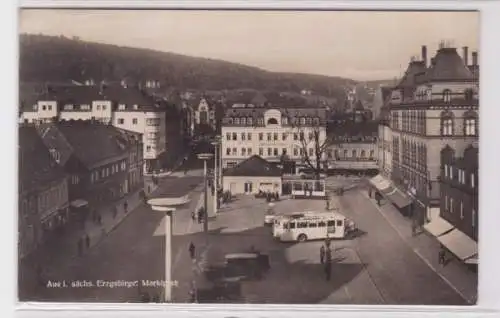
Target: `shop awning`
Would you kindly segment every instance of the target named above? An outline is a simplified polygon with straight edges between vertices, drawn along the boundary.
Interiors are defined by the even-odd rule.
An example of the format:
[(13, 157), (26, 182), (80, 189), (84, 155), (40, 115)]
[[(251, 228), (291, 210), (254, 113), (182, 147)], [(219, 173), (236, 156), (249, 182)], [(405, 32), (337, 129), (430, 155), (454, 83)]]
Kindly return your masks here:
[(88, 205), (88, 202), (86, 200), (80, 199), (78, 199), (71, 202), (71, 204), (72, 207), (78, 208)]
[(467, 264), (474, 265), (478, 265), (478, 255), (475, 255), (465, 260), (466, 265)]
[(370, 182), (377, 190), (381, 191), (387, 189), (391, 187), (391, 181), (387, 179), (380, 174), (377, 175), (369, 180)]
[(382, 191), (381, 191), (386, 198), (399, 208), (403, 208), (411, 204), (411, 199), (397, 188), (393, 186), (392, 186), (388, 188), (387, 188)]
[(470, 258), (478, 253), (477, 242), (472, 239), (458, 229), (455, 229), (450, 232), (444, 235), (438, 237), (438, 241), (446, 247), (452, 253), (463, 261)]
[(452, 225), (447, 221), (439, 216), (434, 216), (429, 223), (427, 223), (424, 227), (429, 233), (436, 237), (440, 236), (448, 232), (454, 228), (454, 226)]

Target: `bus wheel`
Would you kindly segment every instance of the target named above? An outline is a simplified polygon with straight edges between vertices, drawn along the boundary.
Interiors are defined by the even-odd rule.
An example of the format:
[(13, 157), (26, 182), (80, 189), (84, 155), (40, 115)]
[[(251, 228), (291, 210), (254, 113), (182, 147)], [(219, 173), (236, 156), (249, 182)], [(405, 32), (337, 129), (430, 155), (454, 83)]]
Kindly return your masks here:
[(298, 241), (300, 242), (304, 242), (307, 241), (307, 236), (304, 234), (300, 234), (298, 237)]

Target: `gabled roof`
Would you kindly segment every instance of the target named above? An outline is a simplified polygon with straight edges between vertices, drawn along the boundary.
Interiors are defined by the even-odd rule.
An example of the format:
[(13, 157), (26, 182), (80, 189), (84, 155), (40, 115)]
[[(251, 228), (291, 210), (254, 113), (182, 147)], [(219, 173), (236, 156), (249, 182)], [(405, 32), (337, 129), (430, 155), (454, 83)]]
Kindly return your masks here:
[(264, 176), (277, 177), (281, 177), (282, 174), (281, 169), (277, 168), (261, 157), (257, 155), (253, 155), (253, 156), (245, 160), (236, 166), (228, 169), (223, 175), (232, 176), (262, 177)]
[(440, 48), (434, 58), (434, 63), (429, 68), (426, 74), (426, 81), (462, 81), (473, 80), (473, 75), (460, 56), (457, 52), (455, 48)]
[(65, 178), (65, 174), (62, 168), (54, 160), (38, 134), (34, 126), (21, 126), (19, 129), (19, 155), (18, 159), (19, 167), (19, 191), (30, 191), (45, 186), (51, 182)]
[(103, 162), (122, 156), (126, 154), (130, 145), (128, 137), (120, 130), (112, 126), (99, 123), (93, 123), (90, 121), (64, 121), (45, 125), (40, 129), (40, 133), (46, 145), (50, 148), (54, 148), (61, 153), (61, 157), (68, 159), (72, 154), (88, 168), (103, 164)]
[(413, 88), (416, 84), (416, 79), (417, 75), (421, 74), (425, 74), (426, 70), (425, 62), (421, 61), (411, 61), (408, 66), (406, 71), (404, 75), (396, 87), (401, 88)]

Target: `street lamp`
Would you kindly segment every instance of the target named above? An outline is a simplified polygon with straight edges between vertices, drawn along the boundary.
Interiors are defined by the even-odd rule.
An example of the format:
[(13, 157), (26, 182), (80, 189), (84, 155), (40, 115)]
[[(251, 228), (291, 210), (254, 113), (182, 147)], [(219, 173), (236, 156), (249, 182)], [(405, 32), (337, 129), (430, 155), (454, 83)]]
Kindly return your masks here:
[[(217, 191), (219, 187), (219, 180), (217, 167), (218, 163), (218, 155), (217, 157), (218, 151), (218, 147), (220, 144), (220, 136), (216, 136), (214, 141), (211, 143), (214, 147), (214, 154), (215, 152), (214, 161), (214, 180), (215, 198), (213, 203), (214, 213), (215, 215), (217, 212), (217, 202), (218, 200)], [(222, 174), (222, 170), (221, 172), (222, 167), (220, 167), (220, 172), (218, 173)]]
[(213, 158), (215, 156), (211, 153), (200, 153), (202, 154), (198, 154), (198, 159), (203, 160), (204, 164), (204, 207), (205, 211), (204, 216), (204, 231), (207, 235), (208, 231), (208, 204), (207, 173), (207, 160), (209, 160)]
[(171, 244), (172, 240), (172, 215), (175, 211), (177, 206), (182, 206), (189, 202), (189, 198), (186, 194), (185, 196), (174, 198), (169, 198), (161, 197), (149, 199), (147, 202), (151, 207), (153, 211), (164, 212), (165, 216), (164, 228), (165, 232), (165, 275), (164, 298), (164, 302), (171, 302), (172, 300), (172, 263), (172, 248)]

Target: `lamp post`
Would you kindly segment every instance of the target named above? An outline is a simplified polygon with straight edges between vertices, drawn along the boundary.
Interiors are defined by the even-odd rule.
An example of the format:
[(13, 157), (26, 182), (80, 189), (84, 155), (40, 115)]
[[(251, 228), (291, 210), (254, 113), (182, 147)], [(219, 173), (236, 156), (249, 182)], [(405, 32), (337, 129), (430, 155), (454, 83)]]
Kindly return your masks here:
[[(218, 200), (217, 191), (219, 187), (219, 180), (218, 173), (222, 174), (221, 173), (221, 170), (219, 173), (217, 168), (218, 164), (218, 150), (220, 143), (220, 136), (216, 136), (214, 141), (211, 143), (214, 147), (214, 154), (215, 152), (214, 159), (214, 187), (215, 191), (214, 192), (215, 198), (213, 203), (214, 213), (215, 215), (217, 212), (217, 202)], [(219, 168), (222, 169), (222, 167)]]
[(172, 277), (172, 248), (171, 244), (172, 240), (172, 216), (178, 206), (184, 205), (190, 201), (187, 195), (186, 196), (175, 198), (164, 198), (162, 197), (149, 199), (148, 203), (151, 207), (153, 211), (164, 212), (165, 214), (164, 224), (165, 236), (165, 275), (164, 298), (165, 302), (172, 302), (172, 284), (173, 286)]
[(207, 182), (207, 160), (208, 160), (212, 159), (214, 155), (211, 153), (200, 153), (202, 154), (198, 154), (198, 159), (203, 160), (204, 164), (204, 207), (205, 211), (204, 216), (204, 231), (207, 235), (208, 231), (208, 191)]

